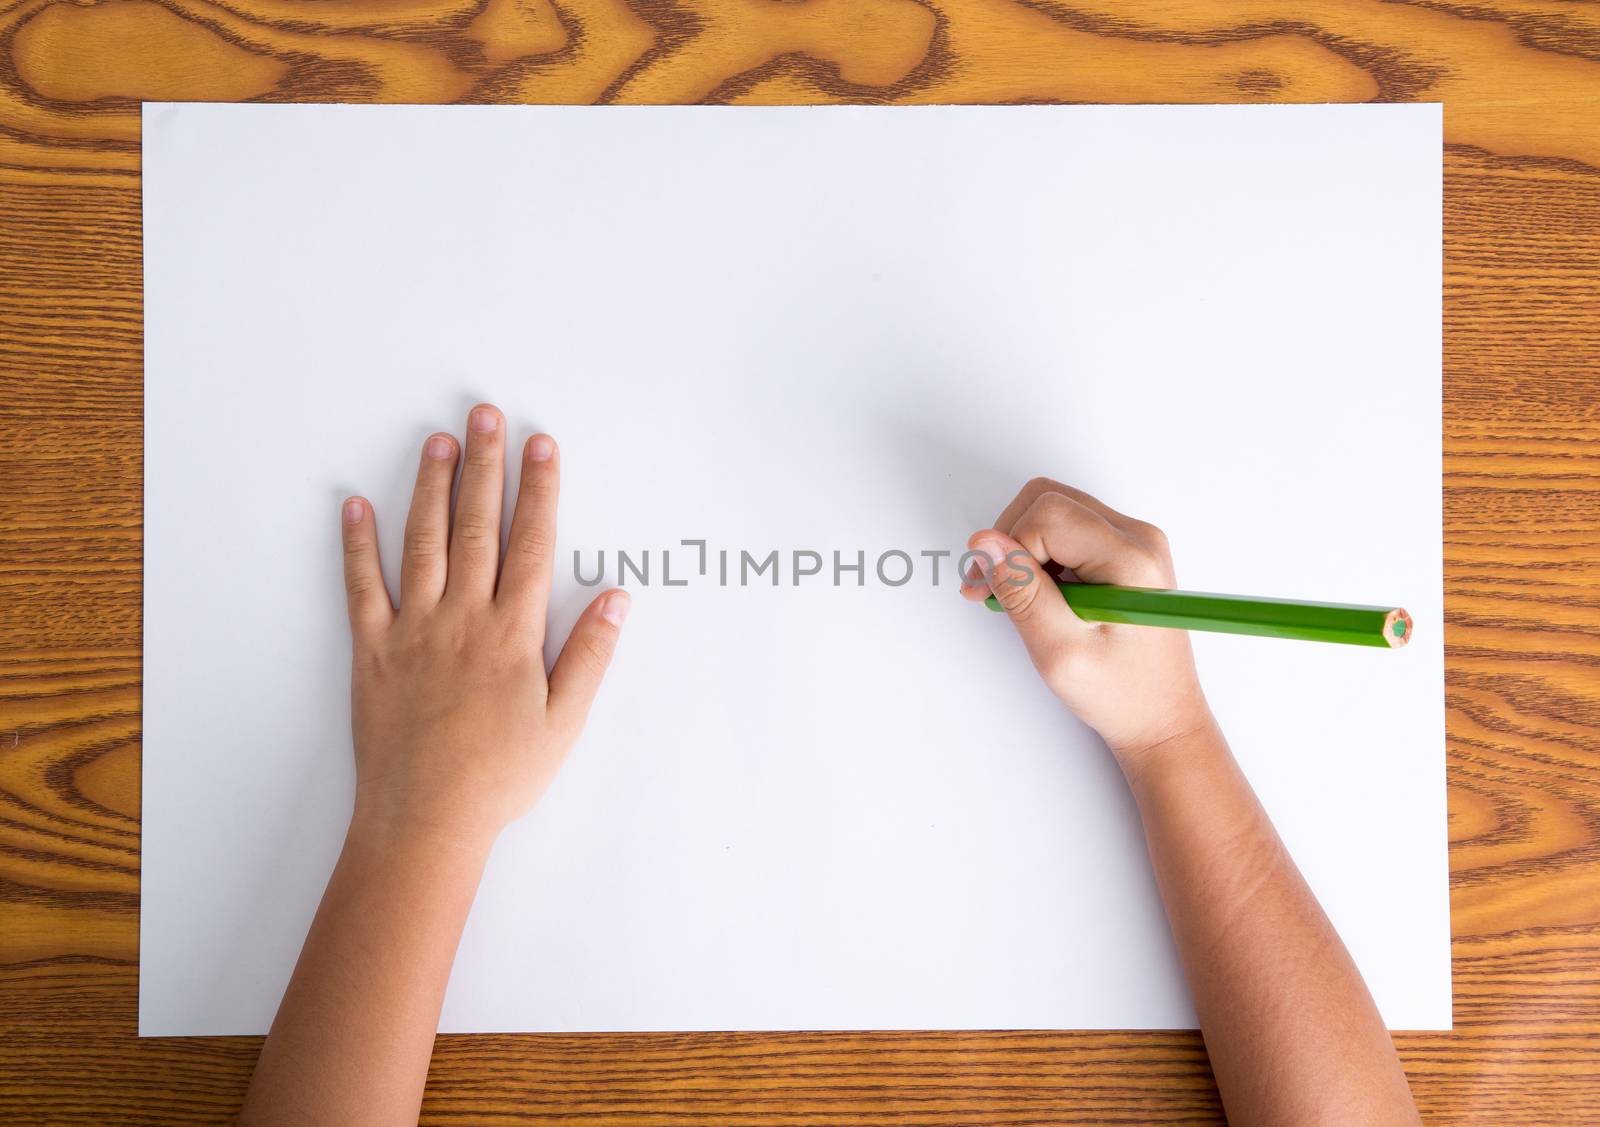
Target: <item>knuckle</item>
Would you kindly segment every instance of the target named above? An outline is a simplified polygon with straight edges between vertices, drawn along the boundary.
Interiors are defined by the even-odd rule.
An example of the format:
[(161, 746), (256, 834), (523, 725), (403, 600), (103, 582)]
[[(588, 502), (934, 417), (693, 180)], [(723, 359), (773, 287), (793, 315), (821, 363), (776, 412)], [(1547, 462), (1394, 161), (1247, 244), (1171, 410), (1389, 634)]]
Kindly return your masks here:
[(519, 487), (521, 491), (537, 499), (547, 499), (556, 493), (558, 485), (558, 476), (551, 461), (528, 464)]
[(1001, 583), (996, 591), (995, 596), (1007, 613), (1019, 624), (1031, 621), (1035, 609), (1034, 592), (1035, 584), (1014, 585)]
[(1053, 479), (1043, 476), (1035, 476), (1026, 483), (1023, 490), (1024, 493), (1041, 493), (1059, 491), (1059, 483)]
[(1163, 529), (1151, 523), (1142, 521), (1134, 521), (1134, 528), (1137, 535), (1154, 550), (1162, 554), (1167, 554), (1170, 550), (1170, 541)]
[(586, 634), (578, 640), (580, 660), (595, 674), (603, 673), (609, 664), (613, 648), (609, 639), (599, 634)]
[[(534, 601), (515, 598), (501, 598), (494, 606), (501, 631), (501, 650), (520, 654), (525, 650), (537, 655), (541, 671), (543, 669), (544, 615), (546, 608)], [(505, 589), (500, 586), (496, 594), (503, 594)]]
[(1172, 579), (1172, 569), (1169, 560), (1164, 553), (1148, 545), (1138, 543), (1130, 553), (1130, 563), (1137, 574), (1141, 585), (1160, 586), (1169, 584)]
[(458, 513), (455, 532), (458, 539), (471, 544), (480, 544), (496, 532), (495, 523), (485, 512), (469, 509)]
[(414, 488), (413, 505), (434, 505), (447, 503), (449, 494), (454, 478), (454, 460), (444, 460), (437, 462), (430, 462), (419, 475)]
[(352, 660), (352, 671), (353, 687), (358, 694), (367, 691), (380, 684), (391, 674), (392, 662), (381, 644), (358, 631), (353, 635)]
[(519, 506), (525, 504), (531, 516), (547, 522), (553, 521), (553, 516), (559, 494), (559, 483), (554, 474), (542, 469), (531, 474), (526, 481), (519, 486)]
[(1054, 525), (1070, 523), (1077, 519), (1081, 511), (1080, 506), (1068, 496), (1056, 490), (1051, 490), (1040, 495), (1035, 502), (1036, 517), (1041, 521)]
[(436, 616), (413, 627), (404, 640), (403, 648), (406, 659), (414, 666), (423, 667), (433, 660), (446, 658), (453, 659), (469, 649), (467, 645), (469, 638), (462, 624), (441, 616)]
[(444, 537), (437, 529), (429, 527), (419, 527), (407, 530), (404, 542), (404, 549), (406, 556), (413, 559), (434, 557), (441, 553), (444, 547)]
[(515, 548), (522, 557), (535, 564), (542, 564), (552, 556), (554, 545), (553, 538), (547, 529), (536, 525), (520, 530), (514, 541)]

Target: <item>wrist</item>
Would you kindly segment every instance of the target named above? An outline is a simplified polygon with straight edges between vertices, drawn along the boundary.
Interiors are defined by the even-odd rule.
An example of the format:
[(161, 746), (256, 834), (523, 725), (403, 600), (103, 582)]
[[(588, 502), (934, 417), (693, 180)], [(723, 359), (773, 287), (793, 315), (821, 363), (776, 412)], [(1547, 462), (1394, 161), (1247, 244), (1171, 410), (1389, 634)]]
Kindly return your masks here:
[(385, 856), (420, 850), (436, 856), (456, 858), (469, 864), (483, 864), (498, 836), (498, 827), (490, 825), (485, 819), (456, 816), (447, 810), (420, 810), (364, 801), (358, 797), (347, 832), (346, 844)]
[(1222, 746), (1223, 740), (1220, 728), (1206, 704), (1202, 700), (1198, 706), (1157, 729), (1129, 742), (1109, 745), (1127, 781), (1136, 787), (1147, 778), (1192, 758), (1211, 747)]

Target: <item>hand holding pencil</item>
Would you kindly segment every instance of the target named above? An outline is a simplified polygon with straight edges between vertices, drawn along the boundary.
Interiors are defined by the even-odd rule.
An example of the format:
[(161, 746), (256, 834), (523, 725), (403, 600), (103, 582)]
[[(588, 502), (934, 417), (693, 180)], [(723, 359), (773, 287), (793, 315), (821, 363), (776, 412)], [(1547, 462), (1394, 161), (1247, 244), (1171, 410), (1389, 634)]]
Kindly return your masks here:
[[(1178, 690), (1184, 715), (1200, 695), (1186, 640), (1139, 637), (1197, 630), (1392, 648), (1405, 646), (1413, 634), (1413, 621), (1404, 609), (1172, 590), (1173, 570), (1165, 536), (1157, 527), (1118, 512), (1090, 495), (1050, 479), (1035, 478), (1001, 514), (994, 528), (974, 533), (968, 547), (991, 562), (986, 572), (980, 565), (964, 578), (963, 595), (1010, 615), (1040, 671), (1064, 702), (1099, 731), (1115, 751), (1119, 744), (1085, 712), (1099, 711), (1072, 682), (1068, 662), (1092, 676), (1099, 672), (1084, 654), (1118, 667), (1133, 654), (1154, 662), (1163, 676), (1157, 687)], [(1104, 623), (1169, 628), (1155, 631), (1118, 632), (1115, 638), (1095, 626)], [(1045, 571), (1047, 563), (1071, 570), (1073, 578), (1056, 583)], [(1132, 683), (1119, 673), (1118, 684), (1149, 684), (1141, 677)], [(1126, 712), (1114, 726), (1126, 725)]]
[(1029, 582), (1017, 551), (1036, 561), (1053, 561), (1084, 582), (1148, 588), (1170, 588), (1176, 583), (1168, 544), (1160, 528), (1118, 512), (1086, 493), (1050, 479), (1037, 478), (1029, 482), (989, 528), (976, 532), (968, 546), (996, 561), (986, 576), (968, 576), (961, 591), (970, 601), (997, 598), (1021, 636), (1036, 669), (1062, 702), (1099, 733), (1123, 765), (1152, 748), (1213, 723), (1196, 673), (1187, 633), (1181, 630), (1113, 630), (1078, 617), (1036, 564)]
[[(1040, 674), (1062, 702), (1103, 737), (1127, 779), (1141, 819), (1155, 877), (1193, 995), (1209, 1058), (1233, 1122), (1280, 1123), (1320, 1107), (1327, 1121), (1415, 1125), (1419, 1122), (1384, 1023), (1353, 961), (1275, 832), (1209, 709), (1192, 660), (1188, 630), (1204, 628), (1395, 647), (1410, 637), (1411, 620), (1396, 608), (1331, 606), (1179, 593), (1163, 532), (1059, 481), (1031, 480), (990, 528), (973, 534), (968, 547), (997, 563), (964, 581), (963, 596), (974, 602), (992, 599), (1008, 615)], [(1046, 562), (1069, 570), (1066, 583), (1053, 582)], [(1294, 754), (1294, 732), (1285, 731), (1281, 752)]]

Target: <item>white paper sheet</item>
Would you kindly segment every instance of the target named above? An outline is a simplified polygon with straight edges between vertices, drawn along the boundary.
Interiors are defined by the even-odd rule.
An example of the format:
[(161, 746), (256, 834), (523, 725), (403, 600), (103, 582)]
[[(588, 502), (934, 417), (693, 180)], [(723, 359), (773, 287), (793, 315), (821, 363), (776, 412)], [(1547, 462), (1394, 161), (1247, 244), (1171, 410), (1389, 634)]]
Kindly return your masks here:
[[(1407, 605), (1418, 640), (1401, 652), (1197, 635), (1203, 679), (1237, 754), (1395, 1028), (1450, 1025), (1442, 673), (1440, 454), (1441, 120), (1439, 106), (815, 109), (147, 105), (144, 112), (146, 311), (146, 601), (141, 1033), (242, 1035), (266, 1030), (338, 847), (353, 792), (337, 503), (350, 491), (374, 498), (391, 577), (420, 440), (486, 398), (506, 408), (516, 440), (543, 427), (562, 442), (565, 480), (551, 656), (591, 591), (573, 582), (571, 554), (650, 550), (653, 560), (589, 730), (552, 791), (497, 847), (455, 964), (441, 1025), (450, 1031), (915, 1028), (1187, 1027), (1195, 1023), (1128, 796), (1106, 752), (1039, 684), (1006, 622), (956, 596), (949, 559), (935, 588), (922, 551), (956, 551), (1035, 473), (1071, 481), (1169, 530), (1182, 584), (1195, 589)], [(781, 585), (736, 586), (742, 552), (781, 552)], [(880, 552), (911, 554), (913, 581), (891, 588), (873, 573)], [(792, 583), (792, 551), (820, 552), (824, 574)], [(867, 569), (833, 587), (832, 552)], [(735, 585), (718, 585), (717, 551), (733, 552)], [(700, 577), (688, 538), (708, 541), (709, 576)], [(662, 550), (688, 585), (662, 587)]]

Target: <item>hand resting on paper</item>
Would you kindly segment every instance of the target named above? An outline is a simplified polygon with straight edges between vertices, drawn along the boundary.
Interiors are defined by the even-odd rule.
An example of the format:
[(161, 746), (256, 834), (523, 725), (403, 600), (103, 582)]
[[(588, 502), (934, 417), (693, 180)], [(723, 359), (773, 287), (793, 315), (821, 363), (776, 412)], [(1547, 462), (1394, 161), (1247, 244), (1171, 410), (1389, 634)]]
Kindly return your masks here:
[[(1238, 1125), (1413, 1125), (1419, 1121), (1390, 1038), (1359, 972), (1279, 838), (1228, 748), (1201, 689), (1185, 631), (1081, 621), (1061, 596), (1047, 569), (1064, 569), (1078, 581), (1154, 587), (1175, 587), (1173, 561), (1163, 532), (1069, 486), (1037, 477), (1003, 510), (993, 527), (973, 533), (968, 546), (992, 562), (968, 575), (962, 595), (976, 602), (992, 593), (1005, 609), (1038, 672), (1063, 703), (1100, 734), (1124, 771), (1139, 808), (1153, 866), (1229, 1121)], [(1294, 755), (1293, 732), (1286, 732), (1278, 754)]]
[(543, 657), (547, 601), (551, 590), (560, 456), (550, 436), (533, 435), (522, 450), (520, 486), (503, 561), (500, 543), (506, 424), (497, 409), (484, 405), (472, 411), (452, 522), (451, 493), (460, 454), (455, 438), (439, 433), (425, 442), (406, 528), (398, 610), (392, 605), (379, 566), (375, 517), (367, 501), (353, 497), (343, 508), (344, 557), (353, 647), (352, 707), (357, 778), (356, 823), (386, 832), (429, 832), (481, 847), (542, 795), (582, 728), (628, 611), (629, 595), (617, 589), (598, 596), (581, 617), (547, 678)]
[(500, 532), (508, 428), (499, 409), (481, 404), (470, 415), (464, 448), (450, 434), (433, 434), (423, 445), (405, 539), (397, 609), (379, 568), (375, 513), (362, 497), (347, 500), (340, 515), (353, 649), (352, 702), (358, 796), (346, 840), (258, 1064), (240, 1122), (251, 1124), (383, 1124), (416, 1123), (446, 980), (490, 848), (503, 826), (533, 805), (578, 737), (619, 635), (630, 601), (620, 589), (603, 593), (583, 612), (547, 677), (542, 657), (555, 536), (560, 453), (548, 435), (532, 436), (520, 452), (520, 486), (503, 559)]

